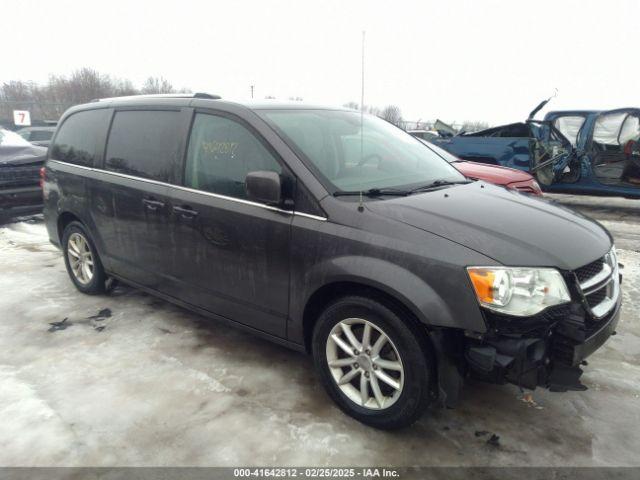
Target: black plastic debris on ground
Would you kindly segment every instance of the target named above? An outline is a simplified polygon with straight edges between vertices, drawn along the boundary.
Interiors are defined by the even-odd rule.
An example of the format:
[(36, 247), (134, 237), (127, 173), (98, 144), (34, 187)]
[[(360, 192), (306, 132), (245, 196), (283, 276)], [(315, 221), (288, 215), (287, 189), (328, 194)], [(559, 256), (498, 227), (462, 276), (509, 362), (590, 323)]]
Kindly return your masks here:
[(489, 435), (491, 436), (486, 440), (486, 444), (493, 447), (500, 447), (500, 438), (499, 436), (488, 431), (482, 430), (478, 430), (480, 431), (475, 431), (475, 436), (478, 437), (483, 437)]
[(493, 433), (489, 439), (488, 439), (486, 443), (491, 446), (494, 447), (500, 447), (500, 438), (498, 435), (494, 434)]
[(103, 325), (98, 326), (92, 322), (101, 322), (110, 317), (111, 317), (112, 313), (109, 307), (101, 310), (95, 315), (86, 318), (91, 322), (94, 329), (98, 332), (101, 332), (107, 327)]
[(68, 317), (61, 320), (63, 321), (49, 323), (50, 327), (48, 330), (49, 332), (53, 332), (66, 329), (68, 327), (72, 325), (72, 322), (68, 322)]
[(96, 322), (101, 322), (113, 315), (109, 307), (101, 310), (95, 315), (87, 317), (83, 320), (72, 322), (68, 321), (68, 317), (63, 319), (62, 321), (50, 323), (49, 332), (55, 332), (60, 330), (64, 330), (75, 323), (76, 324), (86, 324), (92, 327), (96, 332), (102, 332), (107, 327), (104, 325), (97, 325)]
[(109, 308), (105, 308), (105, 309), (100, 310), (97, 314), (86, 318), (97, 321), (102, 321), (106, 319), (107, 318), (111, 317), (112, 313), (110, 309)]

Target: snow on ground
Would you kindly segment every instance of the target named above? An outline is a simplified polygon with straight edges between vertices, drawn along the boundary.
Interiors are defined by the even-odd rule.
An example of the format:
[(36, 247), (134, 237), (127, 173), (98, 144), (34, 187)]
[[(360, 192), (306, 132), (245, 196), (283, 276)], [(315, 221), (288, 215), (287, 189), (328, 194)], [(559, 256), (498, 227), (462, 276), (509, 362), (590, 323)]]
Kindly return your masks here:
[[(37, 218), (0, 227), (0, 466), (117, 466), (356, 465), (640, 465), (640, 329), (637, 312), (640, 305), (640, 242), (621, 232), (629, 246), (619, 252), (625, 266), (624, 309), (617, 335), (591, 357), (583, 380), (590, 390), (557, 394), (536, 390), (532, 402), (525, 402), (516, 387), (469, 383), (459, 409), (428, 411), (415, 426), (400, 432), (380, 432), (362, 425), (340, 413), (322, 390), (308, 357), (209, 320), (132, 289), (121, 287), (108, 296), (85, 296), (76, 291), (68, 279), (60, 253), (49, 244), (43, 224)], [(486, 443), (493, 433), (500, 437), (498, 446)], [(66, 320), (56, 328), (49, 324)]]

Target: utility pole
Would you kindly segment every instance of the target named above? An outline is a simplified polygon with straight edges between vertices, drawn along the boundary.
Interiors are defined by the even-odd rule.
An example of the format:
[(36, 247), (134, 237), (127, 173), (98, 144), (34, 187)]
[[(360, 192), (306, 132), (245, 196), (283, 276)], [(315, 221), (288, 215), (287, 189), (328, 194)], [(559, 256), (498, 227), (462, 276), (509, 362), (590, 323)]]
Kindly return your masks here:
[(254, 85), (252, 85), (250, 86), (251, 92), (251, 97), (253, 100), (254, 96)]

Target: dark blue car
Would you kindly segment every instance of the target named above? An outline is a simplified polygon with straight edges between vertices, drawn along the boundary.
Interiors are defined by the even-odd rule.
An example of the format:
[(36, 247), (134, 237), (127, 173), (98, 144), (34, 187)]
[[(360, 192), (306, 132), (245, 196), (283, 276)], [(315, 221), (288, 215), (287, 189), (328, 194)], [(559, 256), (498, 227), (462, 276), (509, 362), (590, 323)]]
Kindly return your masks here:
[(543, 120), (533, 120), (535, 115), (549, 100), (543, 102), (531, 113), (526, 121), (491, 128), (482, 131), (435, 139), (435, 143), (463, 159), (520, 169), (534, 174), (545, 191), (640, 198), (640, 109), (628, 108), (606, 111), (556, 111), (547, 113)]

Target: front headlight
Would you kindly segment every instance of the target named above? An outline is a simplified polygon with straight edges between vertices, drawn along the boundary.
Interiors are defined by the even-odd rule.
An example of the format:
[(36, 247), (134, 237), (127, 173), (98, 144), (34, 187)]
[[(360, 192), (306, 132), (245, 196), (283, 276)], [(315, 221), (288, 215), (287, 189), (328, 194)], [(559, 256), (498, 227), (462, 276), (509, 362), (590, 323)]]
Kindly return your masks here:
[(570, 301), (570, 296), (565, 282), (558, 270), (551, 268), (486, 267), (467, 267), (468, 274), (479, 302), (483, 306), (497, 312), (509, 315), (520, 316), (529, 316), (537, 314), (548, 307), (568, 302)]

